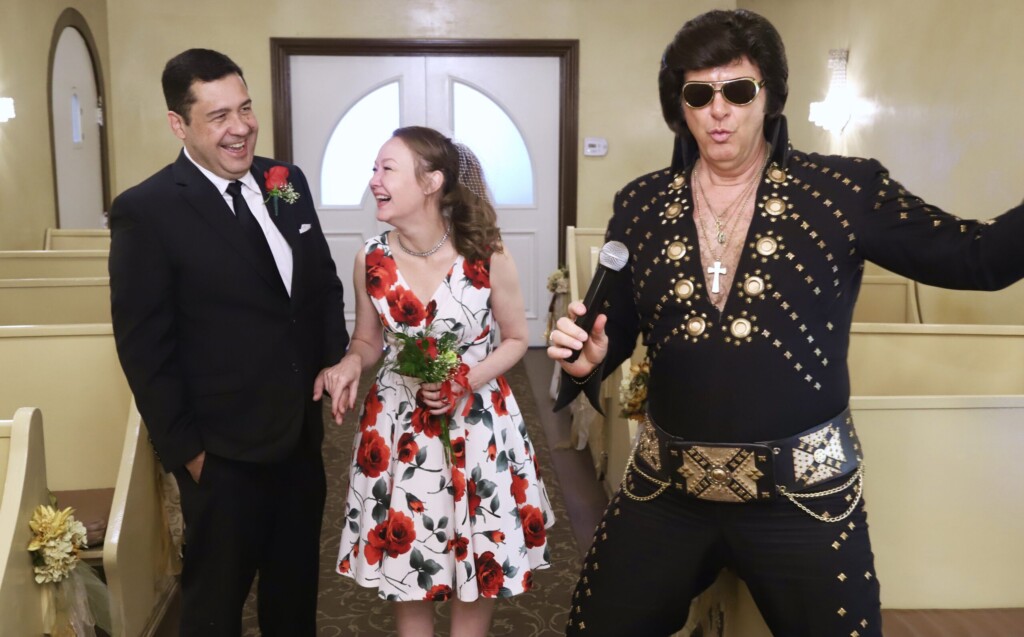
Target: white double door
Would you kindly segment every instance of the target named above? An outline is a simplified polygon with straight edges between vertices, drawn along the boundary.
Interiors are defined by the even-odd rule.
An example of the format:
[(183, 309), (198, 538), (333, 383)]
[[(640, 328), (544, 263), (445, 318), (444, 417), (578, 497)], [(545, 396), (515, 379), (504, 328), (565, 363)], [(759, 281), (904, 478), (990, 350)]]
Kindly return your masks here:
[[(352, 282), (353, 259), (365, 240), (389, 228), (376, 220), (376, 206), (367, 186), (358, 201), (345, 205), (324, 202), (324, 183), (343, 176), (331, 174), (329, 143), (340, 122), (354, 106), (377, 89), (397, 82), (398, 126), (427, 125), (461, 141), (453, 105), (457, 85), (467, 86), (490, 99), (515, 127), (524, 143), (533, 190), (515, 203), (495, 202), (504, 244), (516, 262), (524, 295), (531, 345), (543, 345), (549, 294), (546, 289), (547, 276), (557, 267), (559, 160), (559, 59), (542, 57), (326, 56), (292, 56), (290, 66), (293, 159), (307, 174), (320, 219), (342, 280), (346, 285), (346, 307), (351, 330), (355, 306)], [(390, 136), (390, 131), (373, 144), (372, 154), (360, 150), (368, 164), (348, 169), (360, 172), (368, 186), (376, 149)], [(492, 153), (491, 165), (482, 157), (488, 182), (508, 168)]]

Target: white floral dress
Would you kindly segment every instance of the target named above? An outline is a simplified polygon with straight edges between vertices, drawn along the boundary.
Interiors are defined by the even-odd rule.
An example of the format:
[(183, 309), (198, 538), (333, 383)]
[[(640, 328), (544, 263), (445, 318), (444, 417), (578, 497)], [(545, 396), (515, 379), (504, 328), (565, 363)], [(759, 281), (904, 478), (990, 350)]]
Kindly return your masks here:
[(555, 521), (522, 415), (503, 376), (459, 400), (449, 426), (453, 454), (450, 463), (445, 459), (438, 420), (415, 399), (420, 381), (391, 371), (397, 351), (395, 332), (418, 335), (429, 327), (434, 335), (455, 331), (462, 361), (472, 367), (493, 350), (493, 319), (490, 300), (489, 262), (467, 260), (460, 255), (426, 306), (410, 290), (394, 262), (386, 233), (366, 241), (366, 288), (371, 301), (378, 310), (388, 348), (382, 366), (365, 399), (355, 440), (346, 510), (336, 571), (367, 587), (377, 588), (381, 598), (401, 601), (458, 599), (469, 602), (480, 597), (508, 597), (531, 589), (533, 571), (551, 565), (546, 531)]

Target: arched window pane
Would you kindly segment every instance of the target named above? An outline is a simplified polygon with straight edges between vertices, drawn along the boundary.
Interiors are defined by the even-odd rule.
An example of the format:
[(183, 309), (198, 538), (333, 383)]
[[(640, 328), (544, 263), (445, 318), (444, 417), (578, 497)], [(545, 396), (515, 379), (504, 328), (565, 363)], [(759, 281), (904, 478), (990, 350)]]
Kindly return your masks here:
[(321, 205), (360, 206), (372, 174), (373, 163), (381, 146), (399, 126), (399, 83), (395, 81), (378, 88), (359, 100), (343, 115), (332, 133), (325, 150), (321, 172)]
[(534, 192), (532, 167), (528, 151), (521, 133), (505, 111), (489, 97), (463, 83), (455, 82), (453, 86), (453, 118), (454, 138), (470, 147), (480, 160), (488, 185), (493, 196), (495, 205), (529, 205), (534, 203)]

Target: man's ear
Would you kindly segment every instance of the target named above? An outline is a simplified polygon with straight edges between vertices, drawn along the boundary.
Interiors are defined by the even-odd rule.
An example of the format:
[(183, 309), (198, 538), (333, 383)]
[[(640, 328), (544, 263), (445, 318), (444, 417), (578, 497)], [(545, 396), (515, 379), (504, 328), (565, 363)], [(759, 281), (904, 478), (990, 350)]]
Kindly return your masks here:
[(167, 115), (169, 125), (174, 135), (179, 139), (184, 140), (186, 136), (185, 129), (186, 124), (181, 115), (173, 111), (168, 111)]
[(440, 171), (433, 171), (426, 176), (426, 181), (424, 189), (424, 194), (428, 196), (433, 194), (442, 188), (444, 180), (443, 173)]

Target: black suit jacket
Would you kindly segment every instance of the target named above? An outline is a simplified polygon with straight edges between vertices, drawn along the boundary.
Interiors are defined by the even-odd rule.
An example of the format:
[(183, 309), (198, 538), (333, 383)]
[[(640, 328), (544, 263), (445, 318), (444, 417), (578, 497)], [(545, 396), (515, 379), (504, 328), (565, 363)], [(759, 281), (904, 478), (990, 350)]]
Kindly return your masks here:
[(273, 165), (286, 165), (300, 198), (292, 205), (280, 200), (278, 215), (268, 203), (272, 218), (291, 247), (294, 266), (290, 298), (276, 269), (257, 257), (222, 195), (182, 152), (175, 162), (116, 198), (110, 211), (111, 243), (109, 263), (113, 326), (119, 358), (162, 464), (168, 471), (178, 468), (204, 450), (220, 456), (249, 462), (274, 462), (286, 458), (303, 439), (319, 446), (323, 436), (320, 406), (311, 399), (317, 371), (340, 360), (348, 344), (343, 308), (343, 290), (317, 216), (305, 177), (297, 167), (256, 156), (251, 170), (263, 190), (264, 172)]

